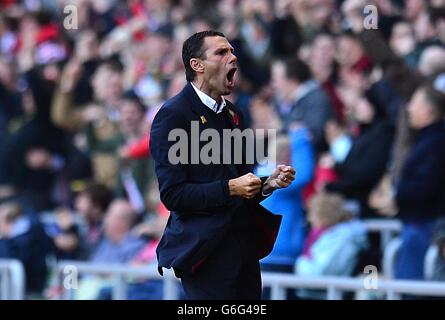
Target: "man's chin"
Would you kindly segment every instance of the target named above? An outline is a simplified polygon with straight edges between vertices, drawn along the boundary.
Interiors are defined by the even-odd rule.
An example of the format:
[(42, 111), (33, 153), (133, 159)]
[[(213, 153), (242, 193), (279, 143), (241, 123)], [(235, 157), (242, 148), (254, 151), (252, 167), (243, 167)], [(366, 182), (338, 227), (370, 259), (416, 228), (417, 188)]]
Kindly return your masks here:
[(224, 94), (222, 95), (228, 95), (232, 93), (234, 89), (234, 85), (228, 85), (224, 86)]
[(232, 92), (232, 90), (227, 89), (220, 95), (225, 96), (230, 95)]

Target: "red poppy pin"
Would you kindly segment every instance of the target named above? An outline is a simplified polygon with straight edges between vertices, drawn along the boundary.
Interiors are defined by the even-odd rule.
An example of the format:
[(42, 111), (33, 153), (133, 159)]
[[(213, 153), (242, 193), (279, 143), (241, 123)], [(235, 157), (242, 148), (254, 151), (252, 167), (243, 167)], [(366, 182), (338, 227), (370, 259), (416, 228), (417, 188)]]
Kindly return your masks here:
[(239, 118), (237, 114), (233, 111), (229, 109), (229, 112), (232, 118), (233, 123), (237, 126), (239, 125)]

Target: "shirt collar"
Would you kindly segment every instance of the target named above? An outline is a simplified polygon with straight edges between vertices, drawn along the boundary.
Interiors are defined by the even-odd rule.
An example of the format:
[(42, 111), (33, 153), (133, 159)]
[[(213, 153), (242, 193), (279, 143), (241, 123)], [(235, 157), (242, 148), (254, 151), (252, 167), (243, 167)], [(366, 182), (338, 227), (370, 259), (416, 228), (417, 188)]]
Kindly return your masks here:
[(217, 102), (211, 97), (205, 93), (200, 90), (191, 82), (191, 84), (201, 101), (201, 102), (213, 111), (217, 113), (223, 112), (222, 111), (226, 105), (226, 102), (223, 96), (221, 96), (221, 104), (218, 106)]
[(295, 94), (295, 101), (297, 102), (304, 98), (305, 96), (314, 90), (318, 88), (318, 83), (314, 80), (308, 80), (300, 85), (297, 90)]

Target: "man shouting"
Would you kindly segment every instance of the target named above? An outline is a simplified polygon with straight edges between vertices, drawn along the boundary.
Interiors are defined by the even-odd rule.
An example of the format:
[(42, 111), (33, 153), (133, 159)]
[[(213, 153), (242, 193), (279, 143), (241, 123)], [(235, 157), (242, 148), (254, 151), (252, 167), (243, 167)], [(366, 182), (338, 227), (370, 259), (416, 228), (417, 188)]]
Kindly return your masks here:
[(237, 69), (237, 60), (233, 48), (222, 33), (214, 31), (203, 31), (193, 35), (183, 43), (182, 56), (188, 83), (180, 93), (166, 102), (157, 114), (152, 125), (150, 139), (150, 149), (155, 162), (162, 203), (172, 212), (157, 251), (160, 274), (163, 268), (173, 268), (177, 276), (181, 278), (182, 285), (188, 299), (261, 299), (261, 278), (259, 260), (269, 254), (273, 247), (281, 221), (281, 216), (274, 215), (258, 204), (276, 189), (288, 187), (295, 177), (295, 171), (291, 166), (279, 165), (269, 177), (259, 178), (252, 173), (253, 164), (234, 161), (222, 161), (223, 153), (229, 151), (236, 157), (239, 152), (243, 154), (242, 159), (246, 159), (246, 148), (238, 148), (222, 143), (215, 152), (220, 161), (207, 162), (173, 161), (171, 149), (176, 143), (172, 138), (171, 132), (180, 129), (189, 134), (185, 149), (189, 151), (186, 161), (200, 153), (205, 144), (199, 140), (197, 150), (190, 150), (190, 145), (196, 145), (196, 137), (191, 136), (192, 123), (199, 124), (199, 133), (210, 128), (223, 136), (223, 130), (231, 129), (240, 131), (245, 129), (241, 113), (232, 103), (224, 99), (234, 88), (234, 80)]

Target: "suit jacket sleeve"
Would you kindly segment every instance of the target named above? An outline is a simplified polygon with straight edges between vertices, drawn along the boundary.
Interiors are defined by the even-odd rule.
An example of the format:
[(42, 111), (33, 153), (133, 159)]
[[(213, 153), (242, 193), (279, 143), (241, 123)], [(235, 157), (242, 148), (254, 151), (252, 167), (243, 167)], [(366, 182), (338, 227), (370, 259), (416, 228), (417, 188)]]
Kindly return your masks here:
[(176, 141), (168, 141), (169, 132), (174, 129), (185, 128), (186, 124), (183, 118), (171, 109), (163, 107), (158, 113), (155, 118), (152, 125), (150, 137), (150, 150), (156, 165), (156, 173), (158, 178), (161, 200), (167, 209), (180, 213), (206, 211), (219, 207), (227, 205), (230, 200), (229, 188), (227, 180), (218, 180), (207, 183), (192, 183), (188, 181), (186, 167), (182, 164), (172, 164), (168, 158), (168, 154), (170, 147), (176, 143)]

